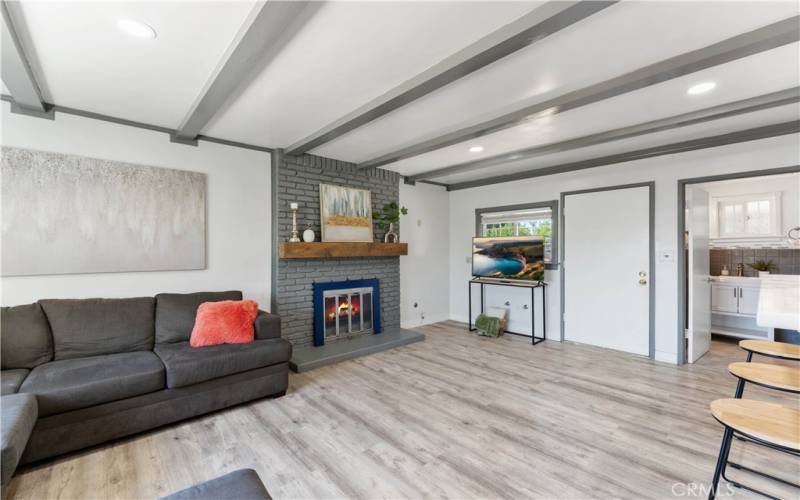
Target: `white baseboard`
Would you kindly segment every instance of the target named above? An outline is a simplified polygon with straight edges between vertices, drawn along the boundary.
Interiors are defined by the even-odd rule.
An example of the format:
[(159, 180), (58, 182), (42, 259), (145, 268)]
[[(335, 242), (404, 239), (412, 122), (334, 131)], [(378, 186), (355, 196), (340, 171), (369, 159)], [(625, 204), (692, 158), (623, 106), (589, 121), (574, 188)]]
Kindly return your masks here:
[(677, 353), (669, 353), (661, 351), (656, 350), (654, 357), (656, 361), (677, 365)]
[(448, 320), (448, 313), (439, 313), (437, 314), (427, 314), (424, 320), (417, 319), (413, 321), (401, 321), (401, 328), (408, 329), (426, 325), (440, 322)]

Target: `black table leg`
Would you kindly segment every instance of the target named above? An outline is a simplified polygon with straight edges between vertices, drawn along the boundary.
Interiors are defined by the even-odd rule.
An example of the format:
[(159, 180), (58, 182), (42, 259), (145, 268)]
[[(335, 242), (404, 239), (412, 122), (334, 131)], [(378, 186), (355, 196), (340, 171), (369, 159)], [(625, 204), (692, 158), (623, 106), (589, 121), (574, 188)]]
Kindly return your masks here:
[(532, 339), (532, 345), (536, 345), (535, 330), (535, 287), (531, 287), (531, 313), (532, 323), (531, 327)]
[(480, 313), (484, 315), (484, 283), (480, 282), (480, 294), (481, 304)]
[(472, 308), (471, 306), (472, 294), (471, 292), (472, 284), (470, 281), (468, 284), (468, 331), (473, 331), (472, 327), (471, 314)]
[(547, 329), (546, 324), (546, 285), (543, 284), (542, 289), (542, 305), (543, 327), (543, 334), (542, 338), (546, 340), (546, 333)]

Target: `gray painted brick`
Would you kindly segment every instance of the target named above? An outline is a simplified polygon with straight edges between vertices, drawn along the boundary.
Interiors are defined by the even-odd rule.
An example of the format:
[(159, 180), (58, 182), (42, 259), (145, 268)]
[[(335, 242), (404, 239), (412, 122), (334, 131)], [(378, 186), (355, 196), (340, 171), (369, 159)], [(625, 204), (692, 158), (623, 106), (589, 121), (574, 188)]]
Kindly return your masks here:
[[(399, 258), (328, 259), (324, 260), (279, 260), (277, 272), (277, 297), (278, 313), (282, 316), (284, 337), (297, 347), (305, 347), (313, 344), (313, 319), (312, 284), (316, 281), (324, 282), (348, 279), (378, 278), (380, 282), (382, 323), (384, 327), (400, 327)], [(297, 156), (285, 156), (279, 168), (276, 204), (278, 208), (278, 236), (282, 242), (288, 239), (291, 229), (291, 213), (288, 202), (297, 201), (300, 205), (298, 212), (298, 227), (301, 232), (310, 222), (319, 239), (320, 231), (319, 206), (319, 184), (323, 182), (371, 190), (373, 210), (380, 209), (385, 204), (399, 199), (399, 175), (393, 172), (378, 169), (358, 170), (354, 164), (312, 155)], [(375, 241), (381, 241), (384, 232), (376, 229), (374, 233)]]

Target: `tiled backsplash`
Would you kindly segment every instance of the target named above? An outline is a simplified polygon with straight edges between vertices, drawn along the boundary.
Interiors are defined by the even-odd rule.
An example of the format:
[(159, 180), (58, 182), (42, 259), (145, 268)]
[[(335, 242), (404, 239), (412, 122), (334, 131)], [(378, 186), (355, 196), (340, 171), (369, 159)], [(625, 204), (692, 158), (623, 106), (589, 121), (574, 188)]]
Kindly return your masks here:
[(731, 275), (736, 275), (736, 267), (738, 263), (744, 263), (744, 276), (757, 276), (758, 272), (747, 265), (759, 261), (772, 261), (776, 267), (771, 273), (778, 274), (800, 274), (800, 249), (711, 249), (710, 254), (710, 271), (712, 276), (718, 276), (725, 264)]

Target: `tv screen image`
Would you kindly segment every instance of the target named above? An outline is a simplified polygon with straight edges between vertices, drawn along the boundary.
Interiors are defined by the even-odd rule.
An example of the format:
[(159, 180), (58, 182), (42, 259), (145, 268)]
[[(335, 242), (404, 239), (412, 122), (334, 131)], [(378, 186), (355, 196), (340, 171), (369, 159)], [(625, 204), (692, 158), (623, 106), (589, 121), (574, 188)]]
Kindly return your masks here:
[(544, 280), (544, 237), (540, 236), (473, 238), (472, 273), (474, 277), (494, 278), (499, 279), (540, 281)]

